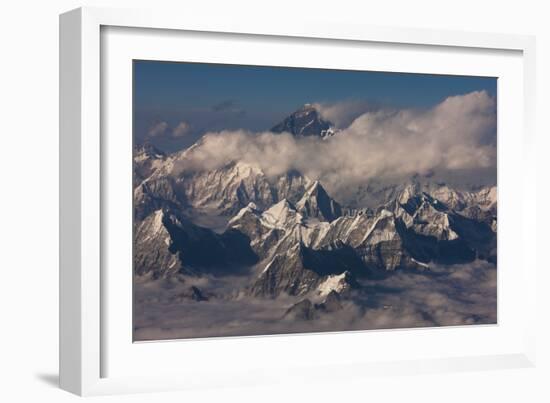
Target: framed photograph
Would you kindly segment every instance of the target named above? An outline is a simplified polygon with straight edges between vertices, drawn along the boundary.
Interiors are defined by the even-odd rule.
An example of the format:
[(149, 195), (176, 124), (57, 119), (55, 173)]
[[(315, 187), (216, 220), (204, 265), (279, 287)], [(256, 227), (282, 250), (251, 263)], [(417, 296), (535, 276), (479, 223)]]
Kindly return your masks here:
[(298, 28), (267, 22), (203, 20), (148, 11), (83, 8), (63, 14), (60, 19), (60, 184), (60, 380), (62, 388), (83, 395), (290, 382), (296, 377), (318, 379), (386, 373), (411, 373), (531, 366), (534, 362), (534, 297), (536, 266), (531, 239), (536, 219), (524, 189), (534, 185), (533, 137), (534, 39), (526, 36), (363, 27), (310, 21)]

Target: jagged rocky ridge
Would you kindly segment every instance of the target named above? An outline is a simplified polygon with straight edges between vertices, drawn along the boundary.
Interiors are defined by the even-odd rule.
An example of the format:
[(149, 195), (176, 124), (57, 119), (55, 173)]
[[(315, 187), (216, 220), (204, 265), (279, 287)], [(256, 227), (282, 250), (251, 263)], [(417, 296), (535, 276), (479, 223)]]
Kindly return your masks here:
[[(220, 195), (222, 203), (233, 202), (232, 207), (249, 202), (231, 217), (221, 234), (194, 224), (181, 213), (175, 191), (166, 192), (167, 198), (151, 202), (151, 212), (142, 220), (137, 219), (135, 269), (138, 275), (150, 273), (153, 279), (179, 272), (194, 274), (208, 273), (231, 274), (240, 266), (255, 267), (256, 271), (246, 292), (254, 296), (275, 297), (283, 293), (291, 295), (304, 295), (313, 291), (330, 278), (345, 274), (350, 289), (356, 277), (378, 276), (394, 270), (426, 270), (431, 263), (444, 264), (466, 263), (478, 259), (496, 261), (496, 208), (489, 195), (495, 190), (483, 189), (476, 194), (460, 195), (465, 204), (451, 208), (440, 199), (456, 200), (456, 197), (441, 192), (431, 195), (417, 191), (415, 183), (404, 188), (399, 197), (373, 211), (346, 211), (328, 195), (320, 183), (304, 179), (298, 182), (304, 190), (301, 197), (293, 191), (293, 202), (285, 197), (266, 208), (268, 203), (261, 193), (251, 193), (255, 197), (239, 198), (239, 186), (234, 187), (234, 193), (227, 191)], [(285, 191), (267, 192), (273, 201), (288, 193), (288, 186)], [(471, 208), (478, 207), (478, 214), (472, 216)]]

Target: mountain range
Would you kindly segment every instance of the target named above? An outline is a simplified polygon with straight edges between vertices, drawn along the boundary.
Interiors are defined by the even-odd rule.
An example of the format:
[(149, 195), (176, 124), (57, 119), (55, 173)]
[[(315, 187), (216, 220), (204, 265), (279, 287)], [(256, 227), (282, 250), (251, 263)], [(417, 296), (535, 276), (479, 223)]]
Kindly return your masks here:
[[(368, 197), (369, 203), (349, 206), (329, 194), (321, 182), (292, 170), (273, 179), (257, 167), (238, 160), (208, 171), (182, 171), (176, 168), (200, 145), (200, 141), (190, 148), (168, 155), (148, 144), (134, 148), (134, 273), (138, 278), (154, 280), (208, 276), (219, 277), (240, 276), (246, 280), (237, 292), (240, 298), (273, 299), (284, 295), (293, 298), (284, 317), (309, 320), (338, 311), (342, 301), (351, 300), (362, 293), (369, 281), (387, 277), (399, 272), (422, 273), (440, 265), (460, 265), (481, 260), (496, 265), (497, 251), (497, 186), (488, 186), (472, 189), (456, 189), (446, 184), (413, 177)], [(287, 132), (297, 137), (316, 137), (339, 136), (332, 123), (322, 119), (314, 107), (307, 104), (272, 128), (273, 133)], [(202, 303), (217, 296), (194, 285), (184, 294)], [(218, 290), (219, 299), (224, 294)]]

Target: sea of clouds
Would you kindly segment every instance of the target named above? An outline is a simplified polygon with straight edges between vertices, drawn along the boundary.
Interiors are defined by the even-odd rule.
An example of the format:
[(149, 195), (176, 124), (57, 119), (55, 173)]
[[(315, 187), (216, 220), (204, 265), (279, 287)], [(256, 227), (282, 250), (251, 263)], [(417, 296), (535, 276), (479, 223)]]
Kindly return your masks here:
[[(243, 296), (238, 290), (245, 286), (247, 278), (205, 279), (188, 279), (187, 283), (166, 283), (159, 281), (136, 285), (134, 316), (134, 340), (150, 340), (255, 335), (314, 332), (403, 328), (486, 324), (495, 324), (497, 320), (497, 270), (496, 265), (478, 260), (468, 264), (447, 266), (434, 266), (424, 273), (399, 271), (384, 279), (366, 281), (360, 297), (343, 303), (343, 309), (330, 314), (325, 314), (314, 320), (290, 320), (284, 317), (286, 310), (297, 302), (296, 298), (283, 295), (275, 299), (263, 299)], [(174, 300), (174, 296), (191, 283), (224, 296), (201, 302)]]

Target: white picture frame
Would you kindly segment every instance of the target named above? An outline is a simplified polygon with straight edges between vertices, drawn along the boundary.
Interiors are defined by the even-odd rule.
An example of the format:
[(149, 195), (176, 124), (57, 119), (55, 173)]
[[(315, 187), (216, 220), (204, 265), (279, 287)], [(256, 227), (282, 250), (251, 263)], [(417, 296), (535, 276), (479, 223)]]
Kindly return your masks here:
[[(499, 170), (507, 168), (500, 163), (506, 159), (519, 159), (511, 153), (517, 149), (521, 154), (521, 168), (516, 167), (515, 179), (521, 180), (522, 188), (535, 187), (534, 135), (535, 47), (534, 37), (515, 35), (373, 27), (308, 21), (300, 26), (286, 26), (278, 21), (254, 21), (237, 19), (200, 19), (158, 11), (81, 8), (61, 15), (60, 20), (60, 384), (63, 389), (81, 395), (125, 393), (231, 385), (251, 385), (264, 382), (291, 382), (299, 374), (302, 378), (321, 379), (334, 369), (343, 377), (385, 373), (398, 374), (533, 366), (535, 362), (535, 316), (524, 315), (521, 323), (499, 323), (500, 327), (478, 328), (477, 333), (464, 329), (420, 329), (409, 332), (352, 332), (344, 336), (346, 345), (358, 345), (368, 338), (376, 341), (386, 338), (416, 343), (433, 336), (442, 347), (416, 356), (400, 356), (400, 350), (386, 360), (365, 359), (360, 355), (346, 361), (319, 361), (309, 354), (307, 346), (320, 340), (326, 345), (341, 343), (343, 335), (301, 335), (155, 343), (137, 349), (127, 344), (129, 329), (113, 330), (120, 317), (112, 313), (109, 296), (114, 283), (107, 286), (104, 280), (111, 279), (105, 272), (107, 246), (104, 239), (106, 191), (113, 190), (108, 183), (109, 152), (104, 147), (118, 147), (101, 135), (109, 130), (102, 104), (111, 82), (102, 80), (103, 68), (102, 30), (109, 26), (124, 29), (152, 29), (163, 32), (217, 33), (218, 37), (235, 35), (253, 37), (255, 41), (294, 41), (327, 40), (336, 48), (347, 43), (430, 47), (436, 49), (467, 49), (480, 55), (494, 51), (514, 52), (514, 59), (510, 83), (519, 98), (502, 107), (523, 106), (514, 123), (520, 133), (507, 135), (504, 146), (499, 146)], [(521, 210), (520, 223), (499, 225), (499, 263), (502, 243), (501, 232), (517, 230), (521, 232), (521, 246), (515, 251), (514, 260), (521, 268), (521, 281), (517, 282), (515, 290), (521, 295), (523, 312), (535, 312), (536, 265), (533, 241), (529, 242), (528, 234), (535, 234), (535, 211), (530, 209), (524, 192), (510, 193), (499, 189), (499, 204), (503, 199), (505, 216), (507, 200)], [(445, 351), (444, 344), (461, 337), (464, 341), (495, 336), (507, 340), (493, 350), (486, 350), (482, 342), (478, 349)], [(106, 361), (126, 361), (135, 366), (134, 359), (149, 367), (160, 364), (168, 369), (155, 376), (139, 369), (133, 371), (121, 366), (115, 371), (108, 368)], [(200, 354), (211, 354), (208, 360), (233, 360), (240, 355), (242, 362), (230, 366), (216, 365), (216, 370), (197, 366)], [(304, 352), (304, 356), (284, 365), (276, 356), (282, 342), (288, 348)], [(270, 368), (262, 368), (256, 357), (264, 351), (275, 351)], [(195, 352), (182, 362), (169, 362), (168, 358), (185, 350)], [(164, 357), (151, 361), (152, 354)], [(119, 90), (122, 99), (131, 99)], [(221, 357), (228, 350), (235, 354)], [(167, 57), (159, 50), (158, 58)], [(191, 374), (189, 367), (199, 368)], [(167, 38), (168, 44), (178, 38)], [(499, 117), (499, 130), (504, 129)], [(307, 374), (302, 373), (306, 363)]]

